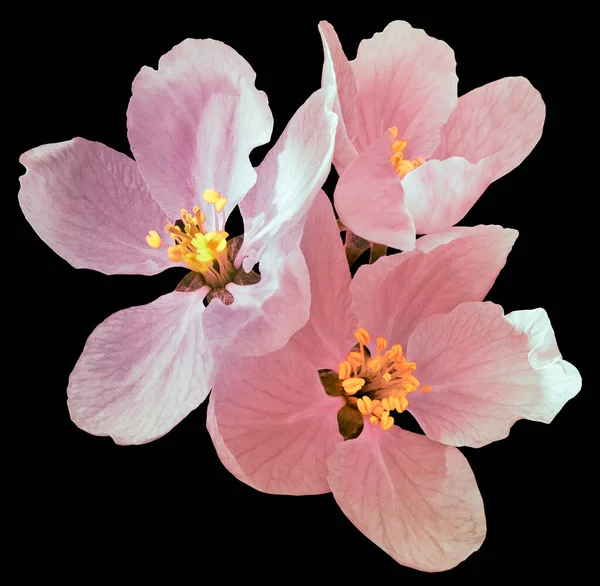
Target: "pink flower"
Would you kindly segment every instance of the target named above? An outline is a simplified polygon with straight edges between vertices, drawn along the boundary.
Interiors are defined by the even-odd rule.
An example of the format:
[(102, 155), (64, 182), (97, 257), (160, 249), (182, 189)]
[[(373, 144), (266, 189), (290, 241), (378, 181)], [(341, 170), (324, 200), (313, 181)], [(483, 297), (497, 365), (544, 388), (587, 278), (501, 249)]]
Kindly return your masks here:
[[(279, 349), (308, 319), (309, 296), (308, 271), (299, 245), (307, 213), (330, 168), (337, 117), (332, 111), (334, 88), (324, 88), (314, 93), (298, 111), (256, 171), (247, 158), (252, 150), (270, 139), (273, 122), (266, 95), (254, 87), (255, 74), (249, 64), (229, 46), (214, 40), (186, 40), (161, 57), (157, 71), (145, 66), (136, 77), (127, 114), (129, 139), (136, 161), (104, 145), (79, 138), (31, 149), (19, 159), (28, 171), (22, 176), (19, 198), (24, 215), (45, 243), (76, 268), (89, 268), (108, 274), (155, 274), (176, 265), (193, 269), (175, 291), (145, 306), (129, 308), (110, 316), (92, 332), (68, 382), (68, 404), (72, 420), (81, 428), (95, 435), (111, 435), (117, 444), (141, 444), (163, 436), (207, 397), (219, 368), (227, 364), (230, 354), (252, 356)], [(228, 240), (224, 222), (238, 204), (245, 222), (245, 237)], [(171, 246), (162, 244), (164, 224)], [(250, 269), (260, 262), (260, 277)]]
[[(523, 418), (549, 423), (565, 403), (579, 391), (582, 382), (577, 369), (561, 358), (547, 314), (541, 309), (513, 312), (505, 316), (500, 306), (482, 300), (492, 286), (517, 236), (516, 231), (495, 226), (457, 228), (418, 239), (416, 250), (384, 257), (371, 265), (361, 266), (352, 281), (331, 206), (323, 193), (315, 201), (303, 236), (302, 247), (310, 272), (312, 298), (309, 322), (281, 350), (256, 358), (235, 358), (217, 383), (209, 404), (207, 425), (222, 461), (236, 477), (263, 492), (299, 495), (332, 492), (341, 509), (360, 530), (401, 564), (426, 571), (451, 569), (480, 547), (486, 531), (483, 503), (470, 467), (456, 446), (479, 447), (507, 436), (514, 421)], [(407, 409), (417, 418), (427, 436), (410, 433), (393, 424), (394, 413)]]
[(545, 115), (545, 106), (538, 91), (524, 77), (509, 77), (495, 81), (457, 98), (456, 64), (453, 51), (447, 44), (402, 21), (394, 21), (372, 38), (361, 42), (356, 59), (348, 62), (334, 28), (327, 21), (319, 25), (325, 53), (323, 84), (337, 84), (336, 112), (340, 115), (333, 163), (340, 176), (335, 193), (335, 205), (341, 219), (351, 231), (368, 240), (409, 251), (415, 247), (415, 235), (443, 231), (463, 218), (489, 184), (517, 167), (531, 151), (541, 136)]

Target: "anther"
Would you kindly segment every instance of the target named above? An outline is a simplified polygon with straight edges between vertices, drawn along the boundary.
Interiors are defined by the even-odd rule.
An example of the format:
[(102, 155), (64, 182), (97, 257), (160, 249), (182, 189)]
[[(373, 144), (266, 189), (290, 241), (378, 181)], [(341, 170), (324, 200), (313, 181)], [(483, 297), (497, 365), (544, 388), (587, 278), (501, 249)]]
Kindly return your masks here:
[(148, 235), (146, 237), (146, 241), (150, 247), (157, 249), (162, 245), (162, 240), (158, 233), (154, 230), (150, 230)]

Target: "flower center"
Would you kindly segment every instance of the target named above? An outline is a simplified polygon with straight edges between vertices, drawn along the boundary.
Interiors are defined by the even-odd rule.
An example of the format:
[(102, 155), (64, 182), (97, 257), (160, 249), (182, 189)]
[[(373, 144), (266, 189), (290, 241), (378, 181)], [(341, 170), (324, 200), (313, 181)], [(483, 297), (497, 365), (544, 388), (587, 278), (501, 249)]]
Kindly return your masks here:
[[(195, 206), (191, 213), (181, 208), (181, 219), (167, 224), (165, 230), (174, 241), (174, 245), (168, 247), (167, 252), (168, 258), (175, 263), (183, 263), (194, 272), (202, 274), (207, 282), (213, 285), (222, 285), (226, 274), (232, 269), (226, 251), (228, 233), (224, 231), (224, 218), (221, 213), (228, 200), (216, 191), (207, 188), (203, 194), (203, 199), (214, 207), (217, 224), (222, 230), (206, 232), (203, 227), (206, 217), (199, 207)], [(162, 244), (162, 239), (156, 231), (150, 230), (146, 238), (147, 244), (153, 248), (160, 248)]]
[(406, 139), (397, 139), (398, 133), (398, 129), (394, 126), (389, 129), (395, 139), (391, 146), (391, 149), (393, 153), (390, 158), (390, 162), (401, 179), (405, 177), (407, 173), (422, 165), (425, 161), (422, 157), (412, 160), (404, 159), (403, 152), (408, 143)]
[[(382, 430), (389, 430), (394, 424), (393, 412), (402, 413), (409, 406), (407, 395), (419, 389), (420, 383), (412, 373), (416, 368), (416, 364), (407, 360), (400, 345), (395, 343), (387, 351), (388, 343), (384, 337), (376, 337), (376, 354), (373, 358), (366, 346), (372, 337), (365, 328), (359, 328), (355, 333), (358, 344), (349, 352), (345, 360), (340, 362), (337, 374), (333, 371), (325, 370), (319, 371), (321, 382), (327, 394), (334, 396), (342, 396), (346, 403), (338, 413), (338, 421), (340, 432), (347, 440), (358, 436), (362, 430), (363, 418), (368, 418), (372, 424), (381, 426)], [(431, 391), (431, 385), (426, 385), (421, 388), (421, 392), (426, 393)]]

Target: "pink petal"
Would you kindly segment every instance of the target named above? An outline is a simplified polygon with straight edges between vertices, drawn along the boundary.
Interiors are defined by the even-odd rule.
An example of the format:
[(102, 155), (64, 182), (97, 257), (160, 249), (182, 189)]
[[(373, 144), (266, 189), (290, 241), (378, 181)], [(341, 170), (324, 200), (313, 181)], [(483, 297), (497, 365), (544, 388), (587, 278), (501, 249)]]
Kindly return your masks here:
[(244, 286), (229, 283), (226, 288), (234, 295), (234, 302), (230, 305), (225, 305), (218, 299), (213, 299), (207, 308), (203, 318), (205, 336), (209, 343), (222, 352), (242, 356), (257, 356), (279, 349), (287, 343), (290, 337), (306, 323), (309, 317), (310, 297), (310, 288), (306, 264), (299, 247), (286, 255), (282, 253), (279, 247), (273, 246), (265, 251), (260, 264), (261, 280), (254, 285)]
[(82, 354), (70, 376), (68, 388), (68, 405), (72, 419), (77, 426), (94, 435), (111, 436), (117, 444), (142, 444), (163, 436), (200, 404), (209, 393), (212, 383), (212, 355), (206, 346), (202, 333), (203, 300), (207, 287), (191, 293), (175, 292), (161, 297), (152, 303), (119, 311), (100, 324), (89, 337)]
[(549, 423), (569, 399), (576, 395), (581, 387), (581, 378), (577, 370), (561, 357), (548, 316), (543, 309), (513, 312), (505, 317), (500, 306), (490, 303), (464, 303), (448, 314), (432, 316), (421, 322), (409, 337), (407, 354), (417, 365), (417, 374), (420, 381), (433, 387), (426, 395), (414, 392), (409, 403), (409, 408), (430, 438), (447, 444), (479, 447), (507, 436), (514, 422), (523, 418)]
[(359, 438), (339, 444), (328, 463), (330, 472), (328, 480), (337, 503), (356, 527), (400, 564), (428, 572), (447, 570), (454, 567), (479, 548), (485, 538), (486, 526), (483, 504), (473, 473), (466, 459), (457, 449), (436, 443), (424, 436), (405, 431), (395, 426), (386, 432), (367, 423)]
[(215, 189), (229, 200), (224, 209), (225, 217), (236, 206), (256, 181), (256, 174), (248, 158), (250, 151), (270, 140), (273, 122), (266, 95), (254, 87), (256, 74), (248, 63), (232, 48), (218, 41), (187, 39), (160, 58), (158, 70), (143, 66), (133, 82), (133, 93), (128, 110), (128, 134), (132, 150), (147, 184), (153, 195), (173, 220), (179, 217), (180, 208), (205, 207), (208, 229), (214, 229), (214, 215), (202, 199), (203, 189)]
[(335, 207), (342, 222), (355, 234), (370, 241), (387, 245), (398, 249), (411, 250), (415, 245), (415, 230), (414, 221), (405, 204), (405, 197), (402, 184), (390, 161), (391, 152), (390, 147), (394, 139), (390, 132), (385, 132), (370, 148), (359, 155), (346, 169), (339, 179), (334, 195)]
[(406, 207), (414, 219), (417, 234), (424, 234), (446, 230), (463, 218), (491, 182), (484, 161), (476, 165), (460, 157), (453, 157), (442, 161), (431, 160), (407, 174), (402, 181), (405, 197)]
[(336, 444), (343, 441), (337, 426), (337, 412), (343, 404), (341, 397), (331, 397), (325, 394), (315, 367), (301, 354), (287, 347), (260, 358), (230, 359), (217, 378), (211, 398), (214, 417), (209, 417), (209, 430), (219, 456), (227, 468), (241, 480), (264, 492), (295, 495), (329, 493), (327, 481), (327, 459), (332, 453)]
[(258, 261), (266, 248), (286, 236), (286, 246), (288, 251), (299, 244), (305, 220), (316, 195), (329, 174), (334, 149), (337, 117), (333, 112), (334, 88), (330, 85), (314, 93), (299, 109), (289, 123), (277, 142), (257, 169), (258, 178), (256, 184), (240, 204), (240, 210), (244, 219), (245, 231), (244, 242), (236, 261), (237, 267), (246, 256), (244, 267), (248, 270)]
[(317, 197), (311, 209), (305, 228), (301, 246), (309, 271), (311, 296), (309, 321), (290, 341), (290, 345), (301, 353), (318, 368), (328, 368), (336, 371), (340, 362), (344, 359), (350, 349), (356, 342), (353, 336), (356, 327), (356, 320), (351, 310), (351, 298), (349, 289), (351, 277), (343, 245), (331, 204), (323, 191)]
[(457, 88), (456, 63), (453, 50), (445, 42), (429, 37), (422, 29), (414, 29), (406, 22), (396, 21), (389, 24), (384, 31), (360, 43), (356, 60), (351, 63), (358, 91), (359, 121), (359, 141), (363, 150), (391, 126), (398, 127), (400, 137), (409, 141), (405, 152), (406, 158), (430, 157), (440, 141), (440, 129), (457, 105)]
[(340, 176), (349, 163), (357, 156), (358, 152), (352, 142), (357, 134), (358, 109), (357, 104), (357, 90), (353, 72), (341, 46), (338, 36), (333, 27), (327, 21), (322, 21), (319, 25), (319, 30), (323, 44), (324, 58), (322, 81), (322, 86), (331, 85), (336, 87), (336, 96), (334, 106), (334, 112), (338, 115), (339, 119), (337, 130), (334, 158), (334, 164)]
[(419, 322), (431, 315), (450, 311), (458, 304), (467, 301), (481, 301), (490, 289), (503, 266), (517, 236), (517, 231), (496, 226), (478, 226), (473, 228), (454, 228), (445, 235), (426, 236), (417, 240), (417, 250), (383, 257), (371, 265), (364, 265), (359, 268), (351, 284), (354, 311), (359, 319), (359, 325), (365, 328), (374, 336), (384, 336), (391, 343), (406, 344), (409, 336)]
[(433, 158), (442, 159), (454, 156), (460, 156), (475, 164), (485, 158), (489, 183), (501, 177), (519, 165), (532, 150), (541, 137), (545, 116), (545, 105), (539, 92), (524, 77), (508, 77), (496, 81), (476, 89), (461, 97), (456, 108), (442, 129), (441, 141)]
[(166, 249), (152, 249), (145, 240), (149, 230), (163, 231), (166, 220), (165, 214), (149, 193), (135, 162), (125, 155), (96, 142), (76, 138), (65, 142), (40, 146), (23, 154), (19, 161), (28, 169), (20, 179), (19, 201), (24, 215), (43, 241), (59, 255), (76, 268), (88, 268), (108, 274), (135, 274), (152, 275), (173, 266), (166, 256)]

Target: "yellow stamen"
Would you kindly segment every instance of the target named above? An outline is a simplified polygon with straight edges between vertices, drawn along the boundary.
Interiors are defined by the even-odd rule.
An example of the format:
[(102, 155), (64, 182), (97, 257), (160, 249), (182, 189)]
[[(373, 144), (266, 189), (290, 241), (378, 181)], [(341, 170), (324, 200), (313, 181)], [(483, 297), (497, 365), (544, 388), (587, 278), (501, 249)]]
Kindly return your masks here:
[[(180, 210), (181, 219), (175, 223), (167, 222), (165, 230), (174, 242), (167, 250), (167, 256), (172, 262), (183, 263), (193, 271), (204, 274), (208, 284), (223, 287), (227, 281), (227, 273), (233, 269), (226, 255), (228, 233), (222, 230), (206, 232), (203, 226), (207, 218), (198, 205), (194, 206), (191, 214), (185, 207)], [(215, 206), (217, 214), (221, 213), (228, 200), (214, 190), (208, 189), (203, 192), (203, 199)], [(154, 248), (159, 248), (163, 241), (156, 232), (151, 230), (146, 238), (147, 243)], [(218, 259), (218, 264), (213, 263)]]
[(224, 197), (220, 197), (215, 203), (214, 201), (215, 208), (218, 213), (220, 213), (226, 204), (228, 200), (228, 199)]
[(162, 243), (162, 239), (161, 238), (157, 232), (153, 230), (150, 230), (148, 235), (146, 237), (146, 241), (150, 247), (157, 249), (161, 247)]
[[(405, 358), (401, 344), (394, 344), (386, 351), (388, 341), (382, 337), (376, 338), (376, 357), (370, 358), (363, 347), (372, 339), (369, 333), (365, 328), (358, 328), (354, 334), (360, 346), (360, 351), (351, 351), (343, 362), (339, 362), (338, 373), (343, 389), (342, 395), (346, 400), (347, 405), (354, 407), (374, 424), (380, 424), (383, 430), (389, 430), (394, 424), (394, 419), (390, 413), (394, 411), (401, 413), (407, 409), (409, 402), (406, 396), (420, 387), (420, 381), (412, 374), (418, 366)], [(422, 386), (422, 392), (427, 393), (431, 390), (431, 385)]]
[(369, 332), (365, 329), (364, 328), (360, 328), (358, 329), (357, 329), (354, 335), (359, 344), (364, 345), (368, 344), (370, 340), (370, 336)]
[(342, 382), (342, 385), (346, 394), (352, 395), (359, 391), (364, 386), (366, 381), (361, 378), (350, 378)]
[(350, 378), (352, 371), (352, 366), (348, 361), (344, 361), (339, 363), (338, 372), (339, 378), (340, 380), (344, 380)]
[(183, 260), (184, 254), (180, 247), (178, 246), (169, 246), (167, 252), (168, 258), (173, 262), (180, 262)]
[(390, 416), (390, 417), (387, 418), (385, 422), (381, 419), (381, 426), (384, 431), (390, 430), (392, 426), (393, 428), (394, 422), (394, 418)]
[(382, 352), (387, 346), (387, 341), (385, 338), (381, 337), (377, 337), (376, 340), (376, 349), (378, 354)]
[(393, 153), (390, 158), (390, 162), (401, 180), (410, 172), (425, 163), (425, 160), (421, 157), (411, 160), (405, 159), (403, 153), (408, 144), (408, 141), (404, 139), (398, 139), (398, 131), (397, 127), (392, 127), (388, 130), (391, 130), (394, 140), (390, 148)]
[(219, 192), (211, 189), (205, 189), (203, 193), (203, 199), (207, 202), (212, 204), (216, 204), (218, 202), (221, 197)]

